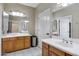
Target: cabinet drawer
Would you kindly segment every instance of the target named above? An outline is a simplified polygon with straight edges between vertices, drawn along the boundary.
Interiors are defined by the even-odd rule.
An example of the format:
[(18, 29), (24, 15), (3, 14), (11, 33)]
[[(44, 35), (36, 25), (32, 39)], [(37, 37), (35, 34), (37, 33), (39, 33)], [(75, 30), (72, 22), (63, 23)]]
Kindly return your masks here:
[(8, 38), (2, 38), (2, 41), (8, 41), (10, 39)]
[(51, 51), (60, 56), (65, 56), (65, 53), (60, 50), (55, 48), (55, 47), (50, 46), (49, 49)]
[(24, 39), (24, 37), (18, 37), (18, 39)]
[(25, 39), (31, 39), (31, 37), (27, 36), (26, 35)]
[(48, 44), (43, 42), (42, 41), (42, 46), (46, 48), (48, 48)]
[(9, 40), (16, 40), (18, 38), (16, 37), (13, 37), (9, 38)]

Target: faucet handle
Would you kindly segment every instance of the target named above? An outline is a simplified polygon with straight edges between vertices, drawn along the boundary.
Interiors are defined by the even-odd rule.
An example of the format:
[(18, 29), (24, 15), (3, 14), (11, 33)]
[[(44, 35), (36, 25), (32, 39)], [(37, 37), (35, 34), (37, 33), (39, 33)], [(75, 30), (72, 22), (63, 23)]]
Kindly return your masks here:
[(68, 40), (64, 39), (63, 38), (63, 42), (68, 43)]
[(70, 44), (72, 44), (72, 41), (70, 41)]

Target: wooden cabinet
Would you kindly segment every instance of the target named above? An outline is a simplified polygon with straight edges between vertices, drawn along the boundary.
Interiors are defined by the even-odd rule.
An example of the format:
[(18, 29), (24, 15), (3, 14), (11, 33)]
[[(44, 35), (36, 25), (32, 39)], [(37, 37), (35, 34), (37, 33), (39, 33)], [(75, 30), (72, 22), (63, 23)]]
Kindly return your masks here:
[(48, 56), (48, 44), (47, 44), (43, 42), (42, 45), (42, 53), (43, 51), (42, 55), (44, 56)]
[(49, 46), (49, 51), (53, 53), (51, 54), (55, 54), (57, 57), (57, 55), (60, 56), (65, 56), (65, 53), (62, 51), (52, 46)]
[(56, 48), (46, 43), (42, 42), (42, 55), (45, 56), (73, 56), (69, 54)]
[[(2, 49), (3, 47), (3, 52), (9, 52), (13, 51), (13, 40), (8, 40), (4, 41), (2, 45), (3, 45)], [(11, 38), (7, 38), (5, 39), (9, 39)]]
[(24, 48), (28, 48), (31, 47), (31, 37), (25, 37), (24, 44)]
[(25, 36), (27, 37), (17, 37), (5, 38), (2, 39), (2, 52), (5, 53), (14, 51), (23, 49), (31, 47), (31, 39), (29, 35), (29, 37)]
[(17, 37), (17, 39), (15, 39), (14, 50), (19, 50), (24, 48), (24, 37)]
[(44, 47), (43, 46), (42, 50), (43, 48), (42, 53), (43, 51), (42, 55), (44, 56), (48, 56), (48, 49)]

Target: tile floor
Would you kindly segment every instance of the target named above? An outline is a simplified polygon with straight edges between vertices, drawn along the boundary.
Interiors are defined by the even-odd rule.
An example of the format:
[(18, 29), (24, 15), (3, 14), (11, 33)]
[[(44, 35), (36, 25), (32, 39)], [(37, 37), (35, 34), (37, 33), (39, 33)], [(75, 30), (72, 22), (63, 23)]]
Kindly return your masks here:
[(10, 53), (7, 53), (3, 55), (5, 56), (42, 56), (42, 49), (38, 47), (34, 47), (27, 49), (14, 52)]

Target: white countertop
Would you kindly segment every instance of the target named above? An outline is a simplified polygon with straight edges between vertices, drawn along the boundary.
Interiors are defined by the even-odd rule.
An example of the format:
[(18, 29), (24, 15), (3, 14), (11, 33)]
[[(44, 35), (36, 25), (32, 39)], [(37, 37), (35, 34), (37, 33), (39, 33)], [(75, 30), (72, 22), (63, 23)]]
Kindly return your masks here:
[(74, 56), (79, 56), (79, 44), (75, 42), (74, 41), (72, 46), (67, 46), (69, 47), (61, 45), (62, 44), (58, 42), (61, 42), (61, 40), (56, 38), (53, 39), (51, 38), (48, 39), (42, 39), (42, 42), (44, 42), (48, 44), (57, 48), (57, 49), (61, 49), (60, 50), (70, 54)]
[(1, 37), (4, 38), (13, 37), (24, 36), (31, 36), (31, 34), (27, 33), (7, 33), (9, 34), (5, 34)]

